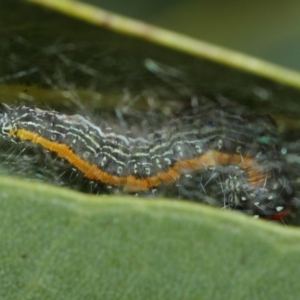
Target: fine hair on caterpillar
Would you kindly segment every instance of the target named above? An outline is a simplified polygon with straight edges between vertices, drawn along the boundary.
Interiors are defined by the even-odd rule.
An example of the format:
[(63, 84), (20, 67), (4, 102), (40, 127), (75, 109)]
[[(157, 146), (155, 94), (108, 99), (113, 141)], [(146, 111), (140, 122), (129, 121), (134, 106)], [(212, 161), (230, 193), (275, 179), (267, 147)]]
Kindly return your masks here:
[(211, 204), (240, 210), (252, 215), (275, 219), (282, 218), (287, 214), (293, 203), (294, 191), (283, 173), (283, 162), (280, 151), (280, 140), (275, 121), (269, 116), (248, 113), (234, 107), (225, 107), (214, 105), (206, 105), (181, 112), (174, 118), (170, 119), (147, 135), (130, 136), (121, 130), (117, 133), (107, 126), (99, 126), (80, 115), (67, 115), (24, 106), (13, 108), (5, 104), (0, 105), (0, 136), (3, 140), (27, 147), (32, 144), (52, 153), (53, 157), (63, 159), (66, 163), (93, 184), (124, 193), (153, 194), (157, 192), (173, 196), (171, 187), (175, 187), (179, 197), (201, 201), (205, 198)]

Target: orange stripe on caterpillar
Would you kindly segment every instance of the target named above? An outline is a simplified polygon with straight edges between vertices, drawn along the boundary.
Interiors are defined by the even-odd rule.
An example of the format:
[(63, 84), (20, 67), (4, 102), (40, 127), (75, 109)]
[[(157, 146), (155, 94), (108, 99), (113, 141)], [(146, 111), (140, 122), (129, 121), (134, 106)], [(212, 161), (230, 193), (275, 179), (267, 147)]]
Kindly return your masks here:
[(61, 158), (66, 160), (84, 174), (86, 178), (104, 183), (110, 185), (124, 187), (125, 192), (132, 192), (145, 191), (151, 188), (156, 187), (162, 184), (171, 184), (179, 178), (182, 174), (193, 171), (198, 171), (218, 165), (224, 165), (233, 164), (238, 166), (247, 171), (249, 175), (248, 181), (254, 184), (260, 184), (265, 181), (266, 175), (260, 170), (258, 165), (252, 158), (247, 156), (242, 158), (237, 154), (232, 154), (222, 153), (215, 150), (210, 150), (206, 153), (196, 158), (178, 161), (166, 172), (159, 172), (154, 176), (139, 179), (131, 175), (123, 177), (114, 176), (102, 170), (97, 166), (86, 161), (71, 150), (68, 145), (51, 141), (37, 134), (24, 129), (20, 129), (18, 130), (11, 130), (10, 134), (13, 137), (17, 137), (22, 140), (27, 140), (40, 145), (46, 149), (55, 153)]

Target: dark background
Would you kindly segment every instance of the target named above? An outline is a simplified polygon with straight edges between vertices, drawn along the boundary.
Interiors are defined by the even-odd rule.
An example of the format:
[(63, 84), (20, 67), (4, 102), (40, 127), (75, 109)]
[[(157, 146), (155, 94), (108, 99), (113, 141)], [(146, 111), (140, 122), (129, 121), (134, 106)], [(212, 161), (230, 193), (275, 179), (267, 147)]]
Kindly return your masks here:
[(221, 0), (131, 0), (124, 1), (119, 0), (86, 0), (83, 2), (88, 2), (106, 9), (151, 23), (210, 42), (263, 58), (296, 70), (300, 70), (300, 61), (299, 57), (300, 49), (300, 1), (295, 0), (279, 1), (267, 0), (263, 1), (257, 0), (252, 1), (238, 0), (225, 1)]

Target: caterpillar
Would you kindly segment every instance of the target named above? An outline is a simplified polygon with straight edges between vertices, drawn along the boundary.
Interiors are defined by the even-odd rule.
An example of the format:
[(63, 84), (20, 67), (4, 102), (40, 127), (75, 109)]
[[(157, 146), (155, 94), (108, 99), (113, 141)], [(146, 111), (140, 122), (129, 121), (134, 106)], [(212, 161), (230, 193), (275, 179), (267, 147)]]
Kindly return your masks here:
[[(0, 106), (0, 138), (11, 142), (36, 145), (53, 153), (58, 157), (66, 161), (84, 175), (88, 180), (117, 188), (125, 193), (143, 193), (170, 186), (175, 184), (188, 187), (190, 180), (210, 174), (219, 174), (214, 184), (217, 190), (221, 188), (219, 205), (244, 211), (253, 215), (271, 219), (278, 219), (287, 215), (293, 203), (294, 193), (292, 186), (283, 173), (283, 162), (280, 150), (280, 138), (275, 121), (269, 115), (250, 114), (232, 107), (210, 105), (194, 108), (179, 114), (146, 136), (138, 136), (134, 137), (114, 132), (109, 127), (97, 125), (81, 115), (69, 115), (24, 106), (13, 108), (3, 103)], [(196, 186), (200, 189), (201, 181)]]

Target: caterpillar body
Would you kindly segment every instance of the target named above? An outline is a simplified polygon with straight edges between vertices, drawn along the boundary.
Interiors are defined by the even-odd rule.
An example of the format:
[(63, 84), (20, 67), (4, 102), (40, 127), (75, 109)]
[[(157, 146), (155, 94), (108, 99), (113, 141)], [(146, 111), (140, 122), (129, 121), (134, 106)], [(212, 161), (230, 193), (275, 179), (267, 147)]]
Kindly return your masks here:
[(234, 108), (211, 105), (195, 108), (183, 113), (172, 119), (159, 129), (146, 136), (129, 137), (125, 134), (118, 134), (106, 127), (97, 125), (80, 115), (67, 115), (25, 106), (13, 108), (5, 104), (0, 104), (0, 137), (5, 140), (26, 144), (35, 144), (54, 153), (58, 157), (65, 160), (80, 172), (89, 180), (120, 189), (126, 193), (142, 193), (176, 184), (188, 188), (190, 180), (198, 178), (199, 174), (219, 174), (214, 184), (220, 191), (220, 206), (242, 210), (253, 215), (274, 219), (280, 218), (287, 214), (293, 202), (294, 190), (282, 172), (283, 164), (280, 149), (280, 139), (275, 122), (270, 116), (245, 113)]

